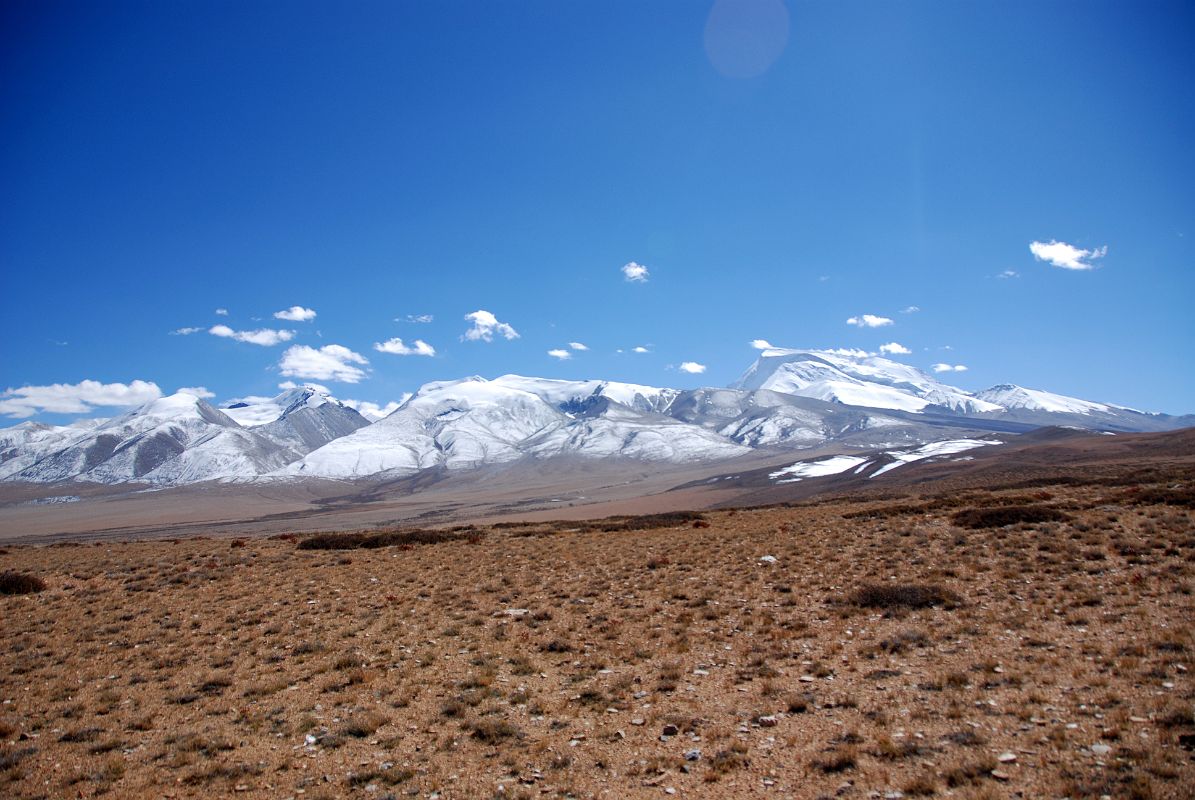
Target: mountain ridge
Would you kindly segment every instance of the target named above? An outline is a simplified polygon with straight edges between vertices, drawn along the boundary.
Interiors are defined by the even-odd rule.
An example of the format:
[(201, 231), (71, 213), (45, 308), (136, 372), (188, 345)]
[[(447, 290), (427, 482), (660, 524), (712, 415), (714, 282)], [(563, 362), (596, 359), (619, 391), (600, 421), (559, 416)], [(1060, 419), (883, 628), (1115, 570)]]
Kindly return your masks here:
[(1154, 414), (1003, 383), (975, 393), (950, 386), (914, 367), (863, 351), (767, 348), (732, 387), (684, 390), (605, 380), (559, 380), (507, 374), (490, 380), (479, 376), (426, 383), (385, 418), (371, 422), (319, 385), (292, 386), (275, 397), (249, 397), (218, 408), (185, 391), (157, 399), (111, 419), (52, 426), (29, 421), (0, 431), (0, 479), (37, 482), (82, 481), (168, 485), (203, 481), (286, 480), (313, 477), (341, 480), (392, 479), (430, 469), (461, 470), (571, 454), (592, 459), (630, 458), (647, 463), (686, 463), (727, 460), (758, 451), (796, 451), (833, 445), (842, 449), (903, 448), (999, 432), (1013, 435), (1049, 424), (1112, 431), (1152, 431), (1195, 425), (1195, 418)]

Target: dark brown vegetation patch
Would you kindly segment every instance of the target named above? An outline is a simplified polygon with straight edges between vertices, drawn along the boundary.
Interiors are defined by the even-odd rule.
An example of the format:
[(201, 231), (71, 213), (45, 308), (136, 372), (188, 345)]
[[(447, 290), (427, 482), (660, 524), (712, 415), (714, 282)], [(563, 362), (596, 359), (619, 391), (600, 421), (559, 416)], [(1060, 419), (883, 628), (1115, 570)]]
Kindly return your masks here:
[(562, 520), (545, 523), (553, 528), (587, 532), (593, 531), (614, 532), (649, 530), (685, 526), (701, 527), (695, 524), (706, 522), (706, 518), (701, 512), (691, 511), (676, 511), (653, 514), (632, 516), (615, 516), (589, 521)]
[(38, 577), (30, 574), (7, 571), (0, 574), (0, 594), (5, 595), (32, 594), (43, 591), (46, 587), (44, 581)]
[(407, 530), (386, 530), (367, 532), (315, 534), (304, 538), (298, 543), (298, 550), (330, 550), (373, 549), (385, 547), (433, 544), (462, 540), (475, 540), (481, 537), (482, 532), (475, 530), (448, 530), (411, 529)]
[(1045, 522), (1058, 522), (1070, 520), (1070, 515), (1051, 507), (1038, 505), (1010, 505), (1008, 506), (964, 509), (952, 515), (952, 522), (957, 526), (973, 529), (995, 528), (1018, 524), (1033, 524)]
[(893, 609), (898, 608), (918, 609), (934, 606), (957, 607), (961, 602), (961, 598), (954, 592), (941, 586), (928, 584), (867, 584), (855, 590), (850, 597), (850, 603), (865, 608)]
[(1195, 508), (1195, 487), (1189, 486), (1155, 487), (1143, 489), (1139, 491), (1131, 490), (1125, 492), (1122, 501), (1135, 505), (1170, 505), (1191, 508)]

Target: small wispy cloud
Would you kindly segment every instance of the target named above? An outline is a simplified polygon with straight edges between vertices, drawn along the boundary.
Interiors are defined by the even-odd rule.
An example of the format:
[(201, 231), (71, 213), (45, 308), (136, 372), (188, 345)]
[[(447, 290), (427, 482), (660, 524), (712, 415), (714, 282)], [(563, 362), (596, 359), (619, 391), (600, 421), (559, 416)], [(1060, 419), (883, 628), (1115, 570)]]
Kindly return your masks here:
[(272, 317), (282, 320), (298, 322), (306, 322), (314, 319), (317, 315), (315, 310), (296, 305), (289, 308), (274, 313)]
[(202, 399), (210, 399), (215, 397), (215, 393), (202, 386), (198, 386), (196, 387), (181, 387), (175, 391), (178, 393), (183, 393), (193, 395)]
[(865, 314), (852, 317), (846, 320), (847, 324), (862, 328), (875, 328), (893, 325), (894, 321), (890, 318), (869, 314)]
[(162, 396), (160, 388), (153, 382), (135, 380), (127, 384), (121, 383), (104, 384), (94, 380), (84, 380), (76, 384), (28, 385), (17, 388), (9, 388), (0, 393), (0, 413), (15, 418), (26, 418), (42, 412), (67, 414), (87, 413), (98, 407), (120, 407), (138, 405), (154, 400)]
[(931, 366), (931, 368), (936, 373), (953, 372), (964, 372), (968, 370), (967, 366), (959, 364), (957, 365), (953, 365), (945, 363), (938, 363)]
[(902, 309), (900, 313), (905, 314), (910, 314), (919, 312), (921, 310), (919, 306), (914, 305), (910, 305)]
[(420, 314), (416, 315), (412, 314), (408, 314), (403, 318), (395, 318), (396, 323), (404, 321), (410, 323), (425, 324), (433, 322), (434, 318), (433, 314)]
[(879, 348), (879, 352), (883, 354), (898, 355), (906, 355), (911, 354), (912, 351), (906, 347), (896, 342), (888, 342), (890, 343), (882, 344)]
[(315, 390), (327, 394), (332, 394), (329, 388), (321, 384), (308, 381), (299, 384), (293, 381), (283, 381), (278, 384), (278, 389), (289, 390), (300, 388), (300, 386)]
[(552, 357), (561, 360), (567, 360), (572, 357), (570, 351), (563, 349), (553, 349), (547, 351), (547, 354)]
[(645, 346), (637, 346), (631, 349), (633, 353), (641, 354), (645, 354), (650, 352), (649, 348)]
[(1030, 243), (1029, 248), (1031, 252), (1037, 260), (1046, 262), (1056, 267), (1070, 270), (1081, 271), (1091, 270), (1095, 268), (1091, 261), (1105, 256), (1108, 250), (1107, 246), (1086, 250), (1061, 241), (1052, 240), (1047, 243), (1036, 241)]
[(578, 342), (569, 342), (569, 347), (576, 351), (587, 351), (590, 349), (585, 344)]
[(366, 372), (356, 365), (365, 365), (369, 363), (365, 357), (341, 345), (332, 344), (317, 349), (303, 345), (292, 346), (285, 351), (279, 363), (280, 372), (283, 376), (317, 380), (331, 380), (349, 383), (357, 383), (366, 377)]
[(229, 311), (225, 308), (216, 308), (214, 314), (221, 316), (229, 316)]
[(435, 348), (422, 340), (417, 339), (409, 346), (405, 344), (401, 338), (395, 337), (384, 342), (374, 343), (373, 347), (375, 351), (391, 354), (404, 356), (413, 355), (433, 357), (436, 353)]
[(261, 329), (246, 331), (237, 331), (225, 325), (220, 324), (209, 328), (208, 332), (212, 335), (224, 338), (230, 338), (236, 341), (262, 346), (271, 346), (286, 342), (294, 338), (296, 332), (288, 330)]
[(750, 346), (755, 349), (762, 350), (772, 349), (773, 345), (765, 339), (755, 339), (750, 342)]
[(464, 318), (468, 321), (472, 322), (472, 326), (461, 336), (462, 340), (491, 342), (496, 334), (508, 340), (519, 338), (519, 334), (511, 325), (499, 321), (493, 313), (485, 310), (480, 310), (467, 314)]
[(411, 397), (411, 393), (404, 393), (398, 401), (391, 401), (383, 405), (372, 402), (347, 399), (342, 401), (347, 406), (355, 410), (367, 419), (373, 422), (388, 416), (400, 407)]
[(680, 364), (678, 368), (683, 372), (691, 374), (700, 374), (705, 372), (707, 368), (706, 365), (691, 361), (685, 361)]
[(175, 335), (186, 336), (201, 332), (205, 328), (196, 326), (194, 327), (183, 327), (170, 331), (170, 335)]
[(633, 261), (622, 266), (621, 271), (624, 275), (626, 281), (633, 282), (646, 282), (650, 276), (649, 268)]
[(998, 274), (997, 277), (1001, 279), (1011, 279), (1020, 277), (1020, 274), (1016, 270), (1007, 269)]

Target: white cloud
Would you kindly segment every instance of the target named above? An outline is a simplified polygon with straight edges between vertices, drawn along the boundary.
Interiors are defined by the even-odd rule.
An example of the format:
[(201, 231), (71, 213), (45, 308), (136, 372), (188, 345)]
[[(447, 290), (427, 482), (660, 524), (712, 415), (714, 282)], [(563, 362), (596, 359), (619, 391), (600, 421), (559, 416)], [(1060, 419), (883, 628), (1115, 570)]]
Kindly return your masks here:
[(906, 355), (911, 354), (911, 350), (900, 344), (895, 342), (890, 342), (879, 347), (879, 352), (883, 354), (902, 355)]
[(209, 333), (218, 337), (231, 338), (237, 341), (263, 346), (271, 346), (291, 340), (295, 335), (294, 331), (285, 330), (263, 329), (248, 331), (236, 331), (225, 325), (220, 324), (210, 328)]
[(203, 399), (210, 399), (215, 397), (215, 394), (202, 385), (197, 387), (181, 387), (175, 392), (190, 394)]
[(687, 361), (680, 364), (679, 369), (684, 372), (692, 374), (700, 374), (705, 372), (707, 368), (705, 365), (695, 362)]
[(379, 352), (400, 355), (434, 356), (436, 352), (434, 347), (421, 340), (416, 339), (411, 346), (406, 346), (401, 338), (395, 337), (381, 343), (374, 343), (373, 348)]
[(216, 308), (214, 314), (221, 316), (229, 316), (229, 311), (225, 308)]
[(1018, 272), (1010, 269), (1008, 269), (998, 274), (997, 277), (1001, 279), (1006, 279), (1017, 278), (1020, 276)]
[(773, 345), (764, 339), (755, 339), (750, 342), (751, 347), (760, 350), (772, 349)]
[(412, 314), (408, 314), (405, 318), (395, 318), (396, 322), (406, 321), (412, 323), (425, 324), (430, 323), (434, 320), (434, 316), (431, 314), (420, 314), (416, 315)]
[(645, 282), (649, 279), (650, 275), (648, 268), (633, 261), (624, 265), (621, 270), (624, 275), (626, 280), (630, 282)]
[(494, 314), (485, 310), (479, 310), (465, 315), (465, 319), (473, 323), (472, 327), (463, 334), (462, 340), (492, 342), (495, 333), (509, 340), (519, 338), (519, 334), (511, 325), (498, 321)]
[(1036, 241), (1030, 243), (1029, 249), (1037, 260), (1047, 262), (1056, 267), (1065, 269), (1082, 271), (1094, 269), (1095, 265), (1088, 263), (1092, 260), (1104, 257), (1109, 249), (1105, 246), (1089, 250), (1082, 249), (1063, 242), (1052, 240), (1048, 243)]
[(935, 373), (950, 372), (964, 372), (969, 369), (964, 365), (952, 365), (944, 363), (938, 363), (931, 366)]
[(568, 350), (562, 349), (554, 349), (547, 351), (547, 354), (552, 357), (561, 360), (567, 360), (571, 358), (571, 354)]
[(354, 409), (367, 419), (371, 421), (376, 421), (387, 416), (396, 410), (411, 397), (411, 393), (404, 393), (399, 401), (391, 401), (383, 405), (368, 401), (350, 400), (343, 400), (344, 405)]
[(915, 305), (911, 305), (901, 310), (901, 314), (906, 314), (917, 313), (922, 309)]
[(647, 347), (643, 346), (637, 346), (631, 349), (633, 353), (642, 354), (648, 353), (651, 351)]
[(282, 320), (298, 322), (306, 322), (314, 319), (317, 315), (315, 310), (296, 305), (287, 309), (273, 313), (273, 317)]
[(859, 327), (873, 328), (894, 325), (893, 319), (869, 314), (864, 315), (852, 317), (847, 320), (847, 324)]
[(156, 383), (136, 380), (128, 384), (118, 383), (105, 384), (92, 380), (85, 380), (75, 384), (56, 384), (40, 386), (24, 386), (16, 389), (10, 388), (0, 394), (0, 413), (16, 418), (25, 418), (41, 412), (69, 414), (86, 413), (98, 406), (114, 406), (118, 407), (139, 405), (161, 397), (162, 393)]
[(569, 342), (569, 347), (574, 350), (579, 351), (588, 351), (589, 349), (585, 344), (578, 342)]
[(278, 384), (278, 388), (284, 390), (291, 390), (299, 388), (301, 386), (327, 394), (332, 394), (331, 390), (327, 387), (317, 383), (306, 381), (302, 384), (298, 384), (292, 381), (284, 381)]
[(205, 329), (201, 327), (182, 327), (170, 332), (170, 335), (178, 335), (185, 336), (200, 332)]
[(341, 381), (347, 383), (357, 383), (366, 376), (366, 372), (353, 364), (365, 365), (369, 363), (365, 357), (341, 345), (332, 344), (317, 349), (307, 346), (299, 345), (291, 346), (283, 355), (279, 363), (281, 375), (305, 379)]

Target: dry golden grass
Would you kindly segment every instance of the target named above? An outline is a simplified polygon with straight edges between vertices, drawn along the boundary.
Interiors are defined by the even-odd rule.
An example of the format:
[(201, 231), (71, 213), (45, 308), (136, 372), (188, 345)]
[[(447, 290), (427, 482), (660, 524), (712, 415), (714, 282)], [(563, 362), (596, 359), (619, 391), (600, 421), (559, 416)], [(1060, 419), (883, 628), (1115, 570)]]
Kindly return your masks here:
[[(1057, 513), (1022, 515), (1023, 494), (971, 492), (962, 506), (948, 498), (911, 498), (898, 506), (842, 502), (652, 518), (493, 526), (459, 536), (369, 539), (367, 549), (305, 550), (293, 537), (8, 548), (0, 568), (43, 578), (42, 593), (0, 597), (0, 797), (428, 797), (658, 797), (866, 797), (898, 792), (910, 797), (1188, 797), (1195, 783), (1192, 603), (1195, 538), (1189, 486), (1167, 482), (1137, 490), (1057, 485), (1030, 500)], [(1011, 526), (961, 528), (952, 516), (969, 508), (1004, 509)], [(961, 521), (1003, 519), (996, 512), (967, 515)]]

